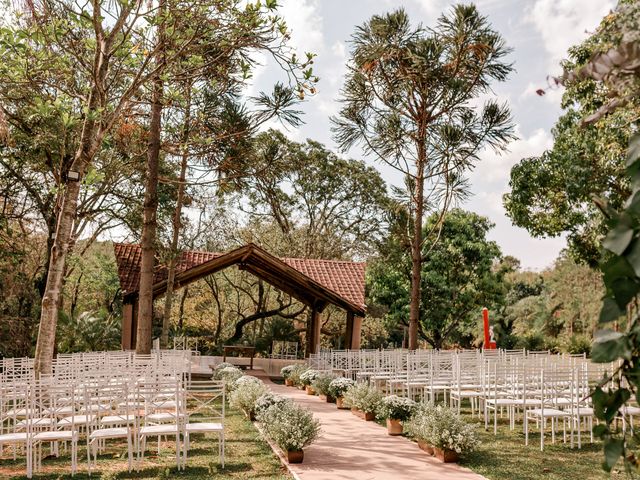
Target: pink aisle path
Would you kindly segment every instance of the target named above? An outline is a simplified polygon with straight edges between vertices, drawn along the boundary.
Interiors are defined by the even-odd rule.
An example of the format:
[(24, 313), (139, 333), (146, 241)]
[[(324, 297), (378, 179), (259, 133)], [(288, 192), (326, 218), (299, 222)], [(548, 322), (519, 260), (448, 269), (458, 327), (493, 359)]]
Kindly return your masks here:
[(311, 410), (316, 418), (320, 421), (322, 430), (320, 438), (312, 445), (304, 450), (304, 463), (297, 465), (291, 465), (293, 472), (303, 480), (337, 479), (354, 480), (481, 480), (483, 477), (455, 464), (444, 464), (419, 449), (415, 443), (402, 437), (393, 437), (388, 435), (385, 428), (371, 422), (366, 422), (356, 417), (347, 410), (338, 410), (334, 404), (323, 402), (316, 396), (307, 396), (304, 391), (272, 383), (263, 371), (252, 370), (248, 373), (261, 379), (276, 393), (291, 398), (299, 404)]

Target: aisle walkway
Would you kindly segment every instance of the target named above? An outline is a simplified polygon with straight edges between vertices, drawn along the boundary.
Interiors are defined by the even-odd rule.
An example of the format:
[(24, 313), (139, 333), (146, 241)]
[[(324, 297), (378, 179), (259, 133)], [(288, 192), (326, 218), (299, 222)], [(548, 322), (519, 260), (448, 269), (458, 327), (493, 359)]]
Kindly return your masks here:
[(261, 371), (254, 370), (249, 373), (260, 378), (276, 393), (293, 399), (298, 403), (310, 409), (322, 425), (322, 434), (315, 444), (305, 449), (304, 462), (299, 465), (292, 465), (293, 471), (303, 480), (326, 480), (330, 479), (359, 480), (478, 480), (485, 478), (455, 464), (444, 464), (419, 449), (415, 443), (402, 437), (392, 437), (387, 434), (386, 429), (373, 422), (366, 422), (356, 417), (347, 410), (338, 410), (334, 404), (323, 402), (318, 397), (306, 395), (304, 391), (275, 384)]

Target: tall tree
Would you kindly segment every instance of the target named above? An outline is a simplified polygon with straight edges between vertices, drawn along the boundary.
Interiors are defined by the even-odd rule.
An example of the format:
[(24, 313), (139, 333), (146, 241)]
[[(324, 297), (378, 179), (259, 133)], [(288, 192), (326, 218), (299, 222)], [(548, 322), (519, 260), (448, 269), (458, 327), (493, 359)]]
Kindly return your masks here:
[(247, 199), (247, 210), (251, 221), (277, 225), (283, 245), (269, 245), (270, 250), (286, 256), (296, 255), (307, 258), (348, 259), (365, 256), (373, 251), (376, 241), (380, 240), (384, 227), (381, 221), (388, 206), (388, 198), (384, 181), (378, 171), (361, 161), (340, 158), (321, 144), (312, 140), (301, 143), (290, 141), (281, 132), (270, 130), (258, 135), (254, 141), (252, 174), (241, 180), (240, 189)]
[[(157, 45), (169, 52), (179, 52), (179, 57), (189, 60), (171, 62), (161, 61), (156, 69), (151, 106), (143, 230), (141, 245), (142, 255), (139, 293), (138, 326), (136, 350), (141, 353), (149, 352), (152, 344), (153, 277), (156, 247), (156, 222), (158, 171), (161, 148), (161, 126), (164, 97), (163, 79), (190, 81), (203, 90), (207, 86), (218, 95), (227, 98), (237, 93), (240, 85), (249, 78), (252, 65), (250, 56), (257, 51), (268, 52), (287, 73), (291, 82), (291, 89), (276, 85), (272, 96), (262, 93), (253, 101), (258, 105), (254, 120), (262, 123), (278, 113), (295, 125), (299, 120), (288, 108), (293, 102), (292, 88), (296, 89), (301, 98), (307, 92), (314, 92), (315, 77), (311, 65), (314, 55), (308, 52), (302, 61), (292, 54), (286, 42), (288, 35), (285, 22), (275, 12), (277, 5), (275, 1), (251, 3), (244, 5), (238, 1), (193, 6), (189, 13), (190, 21), (185, 23), (182, 3), (165, 1), (158, 25)], [(214, 147), (238, 145), (240, 137), (251, 135), (256, 127), (255, 122), (247, 121), (245, 127), (226, 136), (209, 138), (207, 142)], [(223, 158), (222, 164), (212, 161), (209, 166), (212, 172), (227, 174), (235, 168), (224, 165), (240, 159), (225, 152), (213, 152), (210, 147), (207, 151), (210, 159)], [(163, 40), (165, 31), (171, 31), (171, 36)], [(244, 112), (240, 109), (237, 117), (243, 117)]]
[[(503, 278), (506, 271), (497, 265), (502, 256), (498, 245), (485, 237), (493, 226), (486, 217), (453, 208), (442, 221), (438, 213), (431, 214), (424, 225), (424, 233), (427, 238), (437, 223), (441, 222), (440, 240), (428, 248), (430, 252), (422, 264), (421, 281), (421, 292), (422, 298), (420, 315), (419, 336), (425, 340), (434, 348), (456, 345), (471, 346), (477, 332), (482, 306), (492, 307), (504, 295)], [(411, 257), (396, 237), (390, 236), (383, 248), (381, 258), (373, 264), (368, 273), (368, 289), (371, 302), (386, 307), (385, 317), (389, 328), (408, 324), (410, 313), (407, 308), (411, 290)]]
[[(503, 39), (473, 5), (457, 5), (449, 12), (441, 16), (434, 28), (412, 27), (405, 11), (400, 9), (384, 16), (376, 16), (357, 29), (352, 38), (352, 50), (341, 100), (343, 104), (339, 117), (333, 119), (335, 139), (344, 151), (359, 144), (368, 155), (388, 164), (405, 176), (407, 207), (412, 218), (406, 233), (409, 240), (412, 263), (409, 332), (409, 348), (416, 349), (421, 305), (421, 278), (422, 264), (428, 254), (423, 233), (424, 216), (437, 211), (441, 219), (456, 198), (465, 193), (464, 173), (471, 168), (481, 149), (488, 147), (500, 152), (514, 136), (508, 107), (491, 100), (479, 108), (470, 103), (489, 93), (491, 81), (504, 81), (513, 68), (504, 60), (509, 51)], [(437, 231), (442, 225), (441, 221), (434, 225)]]
[[(594, 125), (584, 125), (582, 119), (592, 115), (608, 102), (612, 93), (607, 86), (591, 78), (581, 78), (567, 86), (562, 102), (565, 112), (558, 120), (553, 129), (553, 147), (538, 157), (524, 158), (511, 169), (510, 190), (504, 197), (506, 212), (516, 225), (525, 228), (536, 237), (553, 237), (566, 233), (570, 253), (576, 260), (595, 267), (600, 257), (600, 244), (606, 231), (606, 219), (591, 200), (594, 192), (606, 199), (612, 207), (619, 208), (629, 193), (629, 182), (625, 170), (626, 150), (632, 130), (632, 121), (640, 115), (640, 100), (633, 98)], [(569, 59), (562, 64), (570, 70), (585, 66), (597, 51), (607, 47), (609, 40), (604, 29), (613, 19), (607, 16), (598, 30), (586, 40), (568, 51)]]

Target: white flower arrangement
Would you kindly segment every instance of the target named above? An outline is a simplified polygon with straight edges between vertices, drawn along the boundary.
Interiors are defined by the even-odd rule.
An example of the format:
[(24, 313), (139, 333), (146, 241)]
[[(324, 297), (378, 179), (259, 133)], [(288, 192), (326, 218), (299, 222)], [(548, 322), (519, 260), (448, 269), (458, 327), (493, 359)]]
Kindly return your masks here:
[(229, 396), (229, 401), (232, 406), (243, 410), (248, 414), (254, 413), (257, 400), (268, 391), (268, 389), (261, 380), (253, 378), (257, 381), (248, 380), (249, 376), (245, 376), (235, 381), (235, 387)]
[(284, 367), (280, 370), (283, 379), (289, 379), (290, 375), (298, 368), (298, 364), (291, 364), (293, 365), (288, 365)]
[(300, 376), (310, 368), (305, 364), (298, 364), (291, 370), (288, 377), (293, 383), (296, 386), (301, 384)]
[(344, 394), (351, 386), (355, 385), (355, 381), (351, 379), (343, 377), (338, 377), (330, 382), (328, 391), (331, 396), (335, 398), (339, 398), (344, 396)]
[(317, 394), (322, 395), (326, 395), (331, 396), (329, 392), (329, 387), (331, 383), (335, 378), (334, 374), (321, 373), (313, 380), (312, 385)]
[(259, 397), (256, 401), (254, 410), (258, 421), (262, 422), (262, 414), (269, 408), (274, 405), (281, 405), (285, 403), (289, 403), (293, 401), (283, 396), (281, 396), (273, 393), (269, 391)]
[(348, 388), (343, 396), (344, 400), (346, 406), (353, 408), (365, 413), (375, 413), (378, 409), (382, 399), (381, 393), (377, 391), (377, 389), (367, 383), (361, 382)]
[(229, 367), (231, 367), (238, 368), (233, 365), (233, 364), (226, 362), (222, 362), (219, 364), (215, 365), (214, 370), (214, 375), (224, 368)]
[(377, 417), (381, 419), (390, 419), (403, 421), (407, 421), (412, 416), (416, 409), (417, 403), (411, 399), (406, 397), (400, 397), (396, 395), (391, 395), (383, 398), (380, 403), (377, 413)]
[(308, 386), (312, 384), (313, 382), (320, 374), (317, 370), (309, 369), (301, 373), (299, 377), (300, 381), (304, 386)]
[(435, 406), (427, 405), (421, 405), (415, 414), (405, 425), (406, 431), (416, 439), (425, 441), (436, 448), (452, 450), (459, 454), (468, 453), (476, 449), (479, 444), (475, 431), (474, 426), (463, 421), (453, 409), (442, 405)]
[(284, 451), (299, 451), (310, 444), (318, 437), (320, 430), (320, 424), (312, 415), (309, 411), (296, 405), (292, 401), (279, 404), (274, 404), (261, 414), (260, 419), (266, 434)]
[(215, 375), (214, 374), (215, 379), (222, 381), (224, 385), (227, 392), (231, 391), (236, 381), (243, 376), (242, 371), (236, 367), (232, 366), (226, 366), (217, 371)]

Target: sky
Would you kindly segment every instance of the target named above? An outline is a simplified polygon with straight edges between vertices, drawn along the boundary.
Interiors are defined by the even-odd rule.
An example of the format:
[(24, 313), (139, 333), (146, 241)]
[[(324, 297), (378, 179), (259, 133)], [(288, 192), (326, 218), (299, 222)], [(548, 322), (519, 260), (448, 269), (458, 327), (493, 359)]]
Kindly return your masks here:
[[(565, 245), (564, 238), (535, 239), (526, 230), (513, 226), (502, 205), (502, 195), (507, 192), (510, 168), (522, 158), (538, 155), (552, 146), (551, 129), (561, 113), (560, 103), (562, 91), (556, 88), (543, 97), (536, 95), (536, 89), (547, 87), (547, 76), (559, 73), (559, 63), (569, 47), (580, 42), (595, 30), (600, 21), (615, 5), (612, 0), (480, 0), (475, 3), (479, 10), (502, 35), (513, 50), (510, 57), (515, 69), (507, 82), (494, 85), (493, 91), (498, 100), (509, 102), (518, 138), (509, 145), (507, 152), (500, 156), (485, 151), (470, 176), (472, 195), (461, 207), (489, 217), (495, 226), (488, 236), (499, 243), (503, 254), (518, 257), (524, 269), (539, 270), (551, 266)], [(305, 124), (296, 129), (289, 129), (285, 132), (291, 139), (299, 141), (312, 138), (337, 151), (336, 145), (331, 136), (330, 116), (337, 114), (339, 93), (343, 81), (350, 49), (349, 40), (356, 26), (361, 25), (373, 15), (404, 7), (414, 23), (433, 25), (439, 15), (454, 3), (446, 0), (279, 0), (280, 10), (290, 28), (292, 46), (301, 52), (308, 51), (317, 53), (313, 72), (320, 77), (318, 93), (302, 104)], [(275, 67), (265, 60), (255, 71), (250, 92), (268, 88), (277, 76)], [(389, 184), (398, 184), (402, 180), (391, 169), (363, 156), (359, 150), (348, 151), (346, 156), (362, 159), (376, 166)]]

